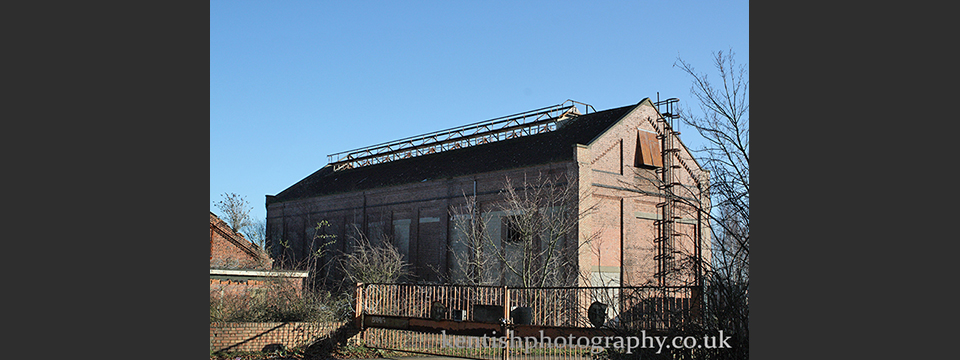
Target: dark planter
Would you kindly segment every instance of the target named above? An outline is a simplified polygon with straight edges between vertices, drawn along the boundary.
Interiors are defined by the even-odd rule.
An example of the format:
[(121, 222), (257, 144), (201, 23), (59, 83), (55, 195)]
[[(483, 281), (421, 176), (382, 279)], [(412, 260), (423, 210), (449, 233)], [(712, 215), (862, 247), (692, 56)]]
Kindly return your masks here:
[(502, 306), (492, 305), (473, 305), (473, 321), (489, 323), (500, 323), (500, 319), (502, 319), (504, 314), (504, 310)]
[(517, 307), (511, 311), (511, 317), (514, 324), (525, 325), (531, 325), (533, 316), (532, 309), (531, 307)]
[(608, 305), (599, 302), (595, 302), (591, 304), (588, 310), (588, 318), (593, 325), (598, 328), (602, 326), (606, 322), (607, 318), (607, 311)]

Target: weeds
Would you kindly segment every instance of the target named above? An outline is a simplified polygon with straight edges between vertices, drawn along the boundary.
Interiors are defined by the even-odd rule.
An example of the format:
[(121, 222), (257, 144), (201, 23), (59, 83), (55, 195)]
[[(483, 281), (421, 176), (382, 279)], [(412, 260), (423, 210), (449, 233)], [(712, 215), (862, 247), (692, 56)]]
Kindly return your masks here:
[(211, 290), (210, 297), (210, 322), (280, 322), (313, 321), (329, 322), (342, 320), (348, 318), (352, 309), (352, 299), (346, 294), (337, 296), (327, 292), (301, 291), (288, 283), (280, 281), (269, 282), (264, 287), (245, 291), (228, 292), (221, 290)]

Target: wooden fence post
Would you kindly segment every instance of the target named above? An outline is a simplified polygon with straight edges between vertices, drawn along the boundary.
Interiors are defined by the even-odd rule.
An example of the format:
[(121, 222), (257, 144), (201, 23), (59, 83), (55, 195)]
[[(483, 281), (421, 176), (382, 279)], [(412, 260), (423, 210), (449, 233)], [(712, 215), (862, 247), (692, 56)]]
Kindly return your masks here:
[(510, 301), (509, 290), (507, 286), (503, 286), (503, 317), (502, 324), (504, 336), (506, 337), (507, 342), (505, 347), (502, 347), (502, 360), (509, 360), (509, 356), (511, 341), (511, 334), (509, 333), (510, 311)]
[(355, 302), (356, 300), (355, 309), (355, 323), (358, 329), (363, 330), (362, 326), (363, 298), (363, 283), (357, 283), (355, 290)]

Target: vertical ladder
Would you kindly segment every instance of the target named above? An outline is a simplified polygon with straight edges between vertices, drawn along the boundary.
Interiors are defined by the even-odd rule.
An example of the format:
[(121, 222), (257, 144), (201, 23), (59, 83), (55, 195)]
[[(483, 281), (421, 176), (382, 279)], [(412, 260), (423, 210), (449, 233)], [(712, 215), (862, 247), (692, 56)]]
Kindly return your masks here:
[[(661, 200), (657, 205), (661, 213), (661, 218), (654, 223), (658, 228), (658, 236), (655, 240), (657, 254), (654, 258), (658, 264), (657, 278), (660, 286), (672, 286), (677, 285), (677, 263), (675, 255), (678, 251), (676, 247), (676, 239), (681, 235), (676, 232), (676, 222), (679, 218), (676, 209), (676, 203), (680, 201), (677, 195), (676, 187), (680, 186), (678, 173), (682, 167), (676, 154), (680, 151), (675, 141), (679, 133), (673, 129), (673, 122), (678, 116), (674, 110), (674, 105), (679, 99), (671, 98), (660, 102), (658, 93), (657, 109), (661, 116), (656, 120), (657, 138), (662, 141), (661, 155), (663, 167), (656, 170), (661, 176), (661, 181), (658, 187), (662, 194)], [(661, 111), (661, 105), (665, 108)]]

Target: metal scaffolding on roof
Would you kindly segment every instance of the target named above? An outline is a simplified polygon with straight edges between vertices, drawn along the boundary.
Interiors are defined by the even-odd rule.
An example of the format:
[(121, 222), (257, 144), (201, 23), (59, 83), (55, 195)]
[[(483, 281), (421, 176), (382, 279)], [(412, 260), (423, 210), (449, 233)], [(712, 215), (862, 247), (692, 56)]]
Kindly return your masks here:
[[(560, 104), (448, 129), (328, 155), (328, 162), (337, 171), (398, 160), (519, 137), (538, 134), (556, 130), (562, 121), (583, 114), (596, 111), (591, 105), (571, 100), (567, 100)], [(578, 107), (582, 107), (582, 112)]]

